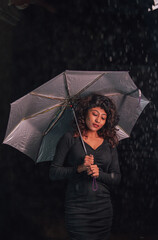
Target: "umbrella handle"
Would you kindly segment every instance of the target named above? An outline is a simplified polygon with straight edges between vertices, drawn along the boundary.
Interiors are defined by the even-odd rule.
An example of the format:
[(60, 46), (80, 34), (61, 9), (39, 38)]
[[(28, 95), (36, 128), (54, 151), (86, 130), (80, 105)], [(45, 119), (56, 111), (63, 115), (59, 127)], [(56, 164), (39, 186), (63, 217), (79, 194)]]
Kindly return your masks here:
[(98, 187), (98, 185), (95, 177), (93, 177), (92, 189), (93, 191), (97, 191)]

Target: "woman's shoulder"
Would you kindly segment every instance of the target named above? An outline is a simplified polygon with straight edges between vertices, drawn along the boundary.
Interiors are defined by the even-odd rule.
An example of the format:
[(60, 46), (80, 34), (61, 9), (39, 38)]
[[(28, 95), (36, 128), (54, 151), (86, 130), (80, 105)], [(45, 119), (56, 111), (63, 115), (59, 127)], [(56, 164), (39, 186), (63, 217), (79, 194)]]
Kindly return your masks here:
[(62, 137), (66, 139), (72, 139), (73, 137), (73, 133), (69, 131), (65, 133), (64, 133)]
[(117, 146), (112, 146), (111, 142), (110, 144), (109, 141), (106, 139), (104, 139), (103, 145), (107, 147), (112, 151), (117, 151)]
[(104, 139), (103, 142), (104, 147), (106, 145), (108, 147), (110, 147), (110, 144), (107, 139)]
[(65, 132), (61, 138), (61, 141), (64, 142), (66, 143), (64, 144), (71, 145), (74, 143), (74, 139), (73, 134), (72, 132), (66, 132), (66, 134)]

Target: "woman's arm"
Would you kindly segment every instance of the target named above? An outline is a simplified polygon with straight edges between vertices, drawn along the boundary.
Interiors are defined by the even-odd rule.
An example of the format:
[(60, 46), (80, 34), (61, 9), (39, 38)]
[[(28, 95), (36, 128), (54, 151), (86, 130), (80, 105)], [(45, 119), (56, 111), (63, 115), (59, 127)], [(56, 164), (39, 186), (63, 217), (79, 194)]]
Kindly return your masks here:
[(69, 150), (71, 147), (73, 143), (73, 138), (71, 134), (72, 133), (66, 133), (60, 140), (57, 145), (56, 150), (56, 152), (52, 163), (50, 168), (49, 175), (49, 176), (52, 181), (54, 180), (58, 180), (67, 179), (72, 177), (77, 173), (76, 168), (77, 170), (77, 166), (71, 167), (65, 167), (64, 164), (65, 161)]
[(108, 173), (104, 172), (100, 169), (99, 170), (99, 178), (98, 176), (97, 180), (102, 182), (108, 185), (114, 185), (119, 184), (119, 183), (121, 179), (120, 169), (118, 159), (117, 149), (116, 148), (112, 148), (111, 151), (112, 156), (112, 160), (110, 165), (108, 169)]

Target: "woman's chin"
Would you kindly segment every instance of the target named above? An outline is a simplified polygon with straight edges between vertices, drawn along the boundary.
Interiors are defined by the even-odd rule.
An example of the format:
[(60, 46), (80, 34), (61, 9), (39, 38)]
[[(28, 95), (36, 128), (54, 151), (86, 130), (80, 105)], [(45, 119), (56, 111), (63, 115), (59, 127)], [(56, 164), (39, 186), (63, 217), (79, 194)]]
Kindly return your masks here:
[(92, 127), (88, 129), (88, 131), (92, 132), (96, 132), (100, 129), (93, 127)]

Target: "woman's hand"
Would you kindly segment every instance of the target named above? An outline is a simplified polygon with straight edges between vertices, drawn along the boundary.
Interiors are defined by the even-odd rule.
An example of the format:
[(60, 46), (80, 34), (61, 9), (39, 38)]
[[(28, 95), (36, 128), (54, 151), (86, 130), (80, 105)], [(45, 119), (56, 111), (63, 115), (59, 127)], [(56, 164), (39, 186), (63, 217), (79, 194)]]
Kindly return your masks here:
[(91, 153), (90, 155), (86, 155), (84, 159), (84, 164), (83, 164), (85, 168), (86, 171), (87, 169), (87, 167), (92, 166), (90, 165), (94, 164), (94, 157)]
[(97, 165), (90, 165), (87, 170), (87, 174), (92, 176), (93, 177), (98, 178), (99, 176), (99, 169)]
[(94, 164), (94, 159), (93, 155), (89, 154), (91, 155), (86, 155), (84, 159), (84, 163), (83, 164), (78, 166), (77, 171), (79, 173), (85, 171), (87, 171), (92, 164)]

